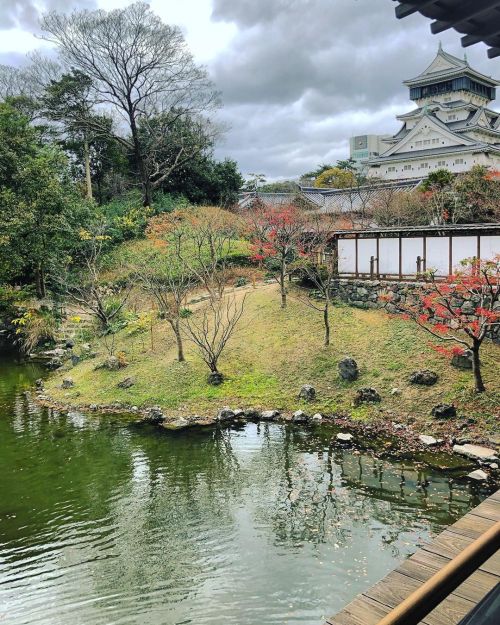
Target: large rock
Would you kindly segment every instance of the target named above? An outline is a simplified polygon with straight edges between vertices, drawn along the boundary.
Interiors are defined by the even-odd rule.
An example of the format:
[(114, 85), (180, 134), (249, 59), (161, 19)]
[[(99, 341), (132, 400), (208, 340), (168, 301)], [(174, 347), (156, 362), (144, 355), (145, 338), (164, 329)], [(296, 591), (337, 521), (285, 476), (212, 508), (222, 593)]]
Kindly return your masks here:
[(107, 369), (111, 371), (115, 371), (120, 369), (120, 363), (119, 359), (115, 356), (109, 356), (102, 365)]
[(185, 429), (191, 426), (189, 421), (183, 417), (179, 417), (171, 421), (163, 423), (163, 427), (168, 430), (175, 431)]
[(212, 372), (208, 375), (207, 380), (208, 384), (215, 386), (221, 385), (224, 381), (224, 377), (222, 373), (218, 372)]
[(297, 410), (293, 415), (292, 420), (294, 423), (303, 424), (308, 422), (309, 421), (309, 417), (304, 411), (300, 410)]
[(308, 384), (303, 386), (302, 387), (299, 393), (299, 398), (308, 401), (314, 401), (316, 397), (316, 391), (314, 387)]
[(217, 415), (216, 420), (220, 422), (225, 422), (230, 421), (234, 419), (236, 415), (234, 411), (228, 407), (226, 406), (219, 410), (219, 411)]
[(132, 377), (128, 377), (120, 381), (117, 385), (118, 387), (123, 389), (127, 389), (131, 387), (135, 384), (135, 379)]
[(468, 370), (472, 369), (472, 350), (466, 350), (461, 354), (454, 354), (451, 360), (451, 364), (455, 367), (462, 370)]
[(430, 386), (434, 385), (438, 380), (438, 374), (432, 371), (424, 369), (425, 370), (419, 370), (414, 372), (410, 375), (409, 382), (412, 384)]
[(428, 435), (419, 435), (418, 438), (421, 443), (427, 446), (434, 446), (438, 444), (438, 440), (432, 436)]
[(468, 474), (467, 477), (472, 480), (481, 482), (489, 480), (488, 479), (488, 474), (484, 471), (480, 469), (478, 469)]
[(73, 387), (74, 386), (74, 382), (72, 378), (70, 377), (66, 377), (68, 378), (63, 378), (62, 385), (62, 389), (69, 389)]
[(357, 379), (359, 375), (359, 371), (357, 363), (354, 359), (349, 357), (344, 357), (338, 364), (339, 373), (341, 378), (348, 381), (353, 381)]
[(143, 420), (144, 422), (149, 423), (153, 425), (159, 425), (165, 421), (165, 416), (162, 411), (159, 407), (153, 407), (148, 410), (146, 415)]
[(431, 411), (431, 415), (439, 419), (443, 419), (452, 418), (456, 417), (456, 410), (455, 406), (451, 404), (447, 404), (443, 403), (444, 404), (439, 404), (433, 407)]
[(64, 363), (63, 362), (61, 358), (57, 357), (53, 357), (45, 363), (45, 367), (51, 371), (56, 370), (62, 367)]
[(271, 421), (276, 419), (279, 415), (279, 411), (277, 410), (268, 410), (260, 413), (260, 419), (266, 421)]
[(357, 390), (356, 395), (354, 401), (354, 405), (358, 406), (363, 403), (377, 403), (381, 401), (381, 397), (377, 391), (373, 388), (369, 387), (365, 387)]
[(339, 441), (343, 443), (351, 443), (353, 440), (353, 435), (349, 433), (338, 433), (336, 437), (338, 441)]
[(498, 460), (498, 457), (494, 449), (472, 444), (468, 444), (460, 445), (457, 444), (453, 446), (453, 452), (467, 457), (479, 461), (489, 461), (494, 462)]

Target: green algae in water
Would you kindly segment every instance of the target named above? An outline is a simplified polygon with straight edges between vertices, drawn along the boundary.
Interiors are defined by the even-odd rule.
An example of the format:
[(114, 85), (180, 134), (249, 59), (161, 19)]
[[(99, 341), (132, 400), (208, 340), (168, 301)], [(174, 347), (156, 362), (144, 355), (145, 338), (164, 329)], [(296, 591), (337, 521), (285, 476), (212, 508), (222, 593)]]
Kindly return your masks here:
[[(252, 424), (239, 429), (190, 431), (173, 435), (149, 429), (132, 428), (74, 412), (66, 415), (32, 405), (23, 393), (40, 373), (35, 367), (22, 367), (0, 361), (0, 602), (3, 620), (10, 625), (105, 625), (116, 624), (177, 625), (184, 623), (224, 625), (321, 624), (325, 617), (339, 610), (358, 593), (374, 583), (427, 540), (480, 502), (481, 495), (467, 485), (449, 483), (447, 476), (411, 464), (383, 461), (332, 447), (325, 432), (274, 424)], [(428, 480), (426, 489), (417, 485)]]

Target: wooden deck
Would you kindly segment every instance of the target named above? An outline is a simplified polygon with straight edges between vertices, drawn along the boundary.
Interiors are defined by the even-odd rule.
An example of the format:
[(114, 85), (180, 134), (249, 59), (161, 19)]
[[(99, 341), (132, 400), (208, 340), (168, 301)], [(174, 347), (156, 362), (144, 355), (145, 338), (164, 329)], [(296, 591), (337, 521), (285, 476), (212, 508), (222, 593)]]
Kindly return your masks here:
[[(375, 625), (386, 615), (473, 541), (500, 519), (500, 490), (491, 496), (449, 528), (444, 531), (433, 541), (422, 548), (379, 582), (363, 593), (359, 595), (339, 613), (329, 618), (324, 625)], [(422, 621), (422, 625), (456, 625), (500, 580), (500, 552), (490, 558)]]

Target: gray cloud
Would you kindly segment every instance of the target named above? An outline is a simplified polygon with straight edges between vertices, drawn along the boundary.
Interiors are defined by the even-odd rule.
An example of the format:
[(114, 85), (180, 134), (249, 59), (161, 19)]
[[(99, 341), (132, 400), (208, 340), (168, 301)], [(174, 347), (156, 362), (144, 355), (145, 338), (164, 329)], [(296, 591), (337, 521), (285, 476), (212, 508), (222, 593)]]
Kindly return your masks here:
[[(222, 91), (225, 105), (222, 117), (233, 127), (219, 153), (228, 152), (239, 160), (243, 171), (264, 171), (272, 177), (294, 176), (322, 161), (347, 157), (349, 135), (367, 132), (396, 132), (399, 126), (393, 115), (414, 108), (401, 81), (420, 73), (431, 61), (440, 41), (429, 33), (429, 21), (418, 15), (399, 21), (394, 16), (394, 2), (367, 0), (214, 0), (213, 19), (237, 24), (238, 32), (230, 47), (213, 62), (210, 69), (217, 85)], [(469, 52), (470, 63), (489, 75), (494, 70), (481, 45)], [(442, 36), (444, 47), (453, 54), (462, 55), (457, 32), (449, 31)]]
[(15, 27), (32, 31), (38, 30), (40, 16), (44, 13), (52, 10), (67, 11), (74, 8), (85, 9), (91, 9), (96, 8), (97, 4), (95, 0), (42, 0), (38, 1), (32, 0), (3, 0), (0, 4), (0, 22), (3, 30)]

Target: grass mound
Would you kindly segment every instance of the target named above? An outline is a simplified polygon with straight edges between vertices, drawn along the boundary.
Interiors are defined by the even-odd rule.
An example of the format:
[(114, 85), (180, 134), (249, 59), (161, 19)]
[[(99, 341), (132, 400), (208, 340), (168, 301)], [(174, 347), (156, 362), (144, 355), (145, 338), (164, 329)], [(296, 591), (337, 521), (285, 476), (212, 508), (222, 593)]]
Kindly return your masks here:
[[(237, 331), (221, 359), (220, 368), (228, 380), (218, 388), (206, 384), (207, 370), (193, 346), (186, 341), (187, 363), (176, 363), (174, 338), (167, 324), (163, 323), (154, 330), (152, 346), (149, 336), (127, 336), (125, 332), (117, 336), (117, 349), (125, 352), (129, 365), (120, 371), (94, 370), (97, 363), (105, 358), (103, 346), (97, 346), (98, 359), (84, 361), (70, 371), (76, 386), (69, 391), (60, 389), (62, 374), (56, 374), (46, 385), (49, 394), (56, 400), (77, 405), (123, 403), (136, 406), (159, 405), (172, 414), (211, 414), (223, 405), (246, 408), (274, 408), (289, 412), (305, 406), (297, 397), (302, 384), (312, 384), (317, 389), (317, 400), (306, 410), (330, 413), (348, 413), (357, 418), (368, 419), (383, 414), (394, 421), (413, 416), (418, 420), (429, 420), (432, 405), (444, 402), (455, 403), (459, 413), (478, 419), (484, 431), (494, 431), (500, 404), (498, 388), (498, 346), (485, 344), (483, 350), (484, 379), (489, 392), (478, 395), (473, 393), (472, 373), (455, 369), (428, 345), (429, 336), (412, 322), (390, 317), (379, 310), (363, 310), (340, 305), (333, 309), (331, 346), (323, 347), (322, 316), (290, 295), (288, 308), (282, 311), (275, 284), (254, 289), (236, 289), (240, 294), (247, 293), (246, 309)], [(374, 386), (382, 397), (382, 404), (352, 408), (352, 402), (356, 389), (362, 386)], [(350, 384), (338, 378), (338, 360), (347, 355), (354, 357), (360, 368), (360, 378)], [(431, 369), (439, 374), (439, 382), (432, 387), (413, 386), (408, 383), (409, 374), (419, 368)], [(127, 389), (117, 388), (118, 382), (129, 375), (135, 379), (135, 384)], [(398, 388), (401, 394), (390, 394), (393, 388)]]

